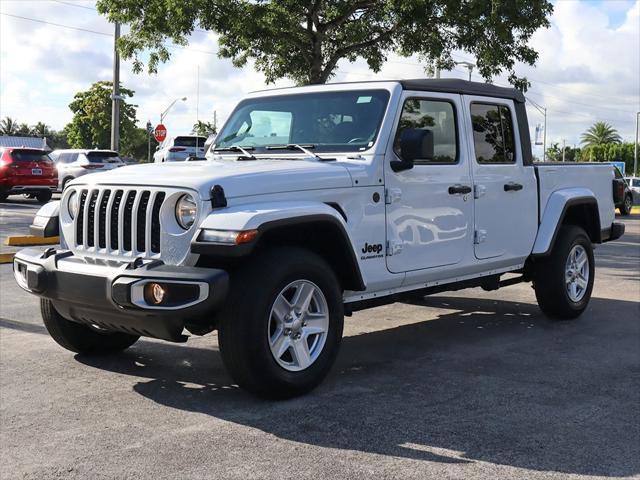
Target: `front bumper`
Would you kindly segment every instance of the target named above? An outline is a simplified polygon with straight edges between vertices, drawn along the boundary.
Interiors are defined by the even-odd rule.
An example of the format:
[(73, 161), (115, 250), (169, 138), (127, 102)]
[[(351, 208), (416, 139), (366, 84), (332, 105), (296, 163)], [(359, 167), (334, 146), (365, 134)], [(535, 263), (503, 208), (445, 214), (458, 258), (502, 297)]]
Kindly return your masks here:
[[(108, 330), (119, 331), (173, 341), (184, 341), (183, 328), (188, 324), (205, 324), (212, 321), (214, 312), (222, 306), (227, 294), (229, 281), (227, 272), (217, 269), (166, 265), (159, 261), (144, 261), (140, 259), (127, 263), (101, 261), (81, 258), (66, 250), (26, 248), (17, 253), (14, 259), (14, 275), (17, 282), (26, 291), (51, 300), (59, 313), (67, 319), (81, 323), (95, 325)], [(158, 305), (150, 305), (144, 294), (144, 286), (152, 281), (167, 286), (167, 292), (178, 291), (177, 300)], [(166, 298), (171, 299), (170, 292)]]

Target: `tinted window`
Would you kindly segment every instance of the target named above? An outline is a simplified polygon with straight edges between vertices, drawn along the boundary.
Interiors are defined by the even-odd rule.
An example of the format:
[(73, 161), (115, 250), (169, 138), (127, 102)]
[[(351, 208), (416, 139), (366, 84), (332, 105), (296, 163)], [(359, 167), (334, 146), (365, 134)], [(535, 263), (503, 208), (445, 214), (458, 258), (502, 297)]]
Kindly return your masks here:
[(121, 161), (116, 152), (95, 152), (94, 151), (86, 153), (86, 156), (91, 163), (110, 163), (121, 162)]
[(174, 146), (183, 147), (196, 147), (196, 140), (199, 147), (202, 147), (206, 141), (206, 138), (202, 137), (182, 136), (181, 138), (180, 136), (175, 138), (174, 142)]
[(415, 160), (414, 164), (443, 163), (455, 163), (457, 159), (457, 135), (454, 110), (453, 105), (447, 101), (408, 99), (404, 104), (394, 144), (395, 151), (399, 154), (400, 148), (399, 141), (402, 130), (409, 128), (429, 130), (433, 132), (434, 150), (434, 158), (430, 161)]
[(631, 181), (631, 185), (634, 187), (640, 187), (640, 179), (632, 179)]
[(34, 162), (41, 161), (46, 162), (50, 162), (51, 160), (48, 155), (44, 152), (40, 150), (30, 150), (24, 149), (16, 150), (14, 149), (11, 153), (11, 158), (15, 161)]
[(488, 104), (471, 103), (471, 116), (473, 128), (475, 155), (478, 163), (515, 163), (515, 150), (513, 124), (509, 108), (505, 106)]
[(254, 147), (257, 153), (265, 153), (268, 145), (274, 146), (292, 143), (303, 145), (315, 145), (315, 152), (346, 151), (363, 151), (373, 146), (390, 94), (385, 90), (361, 90), (359, 91), (310, 93), (254, 98), (242, 101), (233, 113), (216, 139), (215, 148), (227, 148), (234, 145), (246, 147)]

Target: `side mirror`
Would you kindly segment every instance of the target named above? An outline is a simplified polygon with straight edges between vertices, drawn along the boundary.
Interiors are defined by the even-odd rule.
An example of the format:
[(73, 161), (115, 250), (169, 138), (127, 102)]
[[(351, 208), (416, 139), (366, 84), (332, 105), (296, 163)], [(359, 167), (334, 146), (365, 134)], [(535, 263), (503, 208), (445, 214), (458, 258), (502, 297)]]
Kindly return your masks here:
[(408, 128), (401, 131), (400, 136), (400, 156), (401, 160), (392, 161), (390, 165), (394, 172), (411, 169), (413, 168), (415, 160), (424, 160), (429, 161), (433, 159), (434, 155), (433, 131), (425, 129), (416, 129)]

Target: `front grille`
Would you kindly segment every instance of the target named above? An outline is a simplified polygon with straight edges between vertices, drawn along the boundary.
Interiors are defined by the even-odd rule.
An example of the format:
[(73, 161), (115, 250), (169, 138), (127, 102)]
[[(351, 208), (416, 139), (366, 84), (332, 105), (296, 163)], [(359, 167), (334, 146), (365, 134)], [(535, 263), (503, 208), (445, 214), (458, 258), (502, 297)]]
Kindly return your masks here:
[(79, 210), (75, 220), (76, 247), (80, 249), (96, 248), (116, 255), (131, 254), (138, 256), (149, 256), (160, 253), (160, 210), (166, 196), (165, 192), (145, 190), (130, 190), (103, 188), (87, 188), (79, 191)]

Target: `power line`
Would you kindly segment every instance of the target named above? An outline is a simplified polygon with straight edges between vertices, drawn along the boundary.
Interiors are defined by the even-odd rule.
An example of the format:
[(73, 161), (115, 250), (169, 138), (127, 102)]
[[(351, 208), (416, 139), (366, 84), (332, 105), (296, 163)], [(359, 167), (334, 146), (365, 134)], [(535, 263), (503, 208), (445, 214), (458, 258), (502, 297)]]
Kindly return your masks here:
[(45, 24), (68, 29), (101, 35), (106, 36), (112, 37), (113, 35), (111, 34), (83, 28), (65, 25), (47, 21), (6, 13), (0, 11), (0, 15), (16, 18), (29, 21)]

